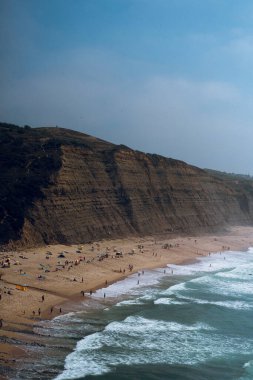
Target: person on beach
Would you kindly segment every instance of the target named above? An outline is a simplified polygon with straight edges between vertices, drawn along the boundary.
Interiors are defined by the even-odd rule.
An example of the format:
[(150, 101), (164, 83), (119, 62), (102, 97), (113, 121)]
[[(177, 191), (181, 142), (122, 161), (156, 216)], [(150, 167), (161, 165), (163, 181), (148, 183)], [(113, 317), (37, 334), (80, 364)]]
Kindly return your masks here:
[(62, 308), (60, 306), (59, 312), (62, 313)]
[(53, 313), (53, 305), (50, 310), (51, 314)]
[(92, 290), (90, 290), (90, 297), (92, 294)]
[(42, 296), (42, 301), (43, 303), (45, 298), (43, 294)]
[(38, 312), (39, 317), (41, 314), (41, 309), (39, 307)]

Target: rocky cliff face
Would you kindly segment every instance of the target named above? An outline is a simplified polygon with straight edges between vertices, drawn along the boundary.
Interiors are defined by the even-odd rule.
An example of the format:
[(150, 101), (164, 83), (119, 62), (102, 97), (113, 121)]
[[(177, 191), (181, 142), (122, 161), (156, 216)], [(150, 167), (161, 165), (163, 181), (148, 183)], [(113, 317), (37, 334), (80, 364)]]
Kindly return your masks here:
[(253, 224), (253, 183), (248, 181), (247, 186), (239, 181), (226, 181), (211, 175), (205, 171), (176, 160), (131, 150), (124, 146), (117, 146), (81, 133), (59, 128), (23, 128), (0, 123), (0, 244), (8, 244), (32, 246), (44, 243), (75, 243), (106, 238), (169, 232), (196, 232), (214, 230), (231, 224)]

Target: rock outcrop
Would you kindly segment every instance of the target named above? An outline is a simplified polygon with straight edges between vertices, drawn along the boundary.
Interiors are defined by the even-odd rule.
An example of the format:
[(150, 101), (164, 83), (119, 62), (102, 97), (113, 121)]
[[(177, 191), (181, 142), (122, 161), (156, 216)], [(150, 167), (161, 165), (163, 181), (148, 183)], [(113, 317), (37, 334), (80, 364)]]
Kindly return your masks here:
[(45, 243), (74, 243), (91, 241), (100, 239), (169, 232), (190, 233), (205, 231), (213, 231), (228, 225), (237, 225), (253, 224), (253, 181), (225, 180), (212, 175), (206, 171), (180, 161), (156, 155), (139, 152), (122, 145), (115, 145), (78, 132), (59, 128), (31, 128), (27, 126), (23, 128), (1, 123), (0, 131), (0, 244), (5, 245), (11, 244), (15, 246), (34, 246)]

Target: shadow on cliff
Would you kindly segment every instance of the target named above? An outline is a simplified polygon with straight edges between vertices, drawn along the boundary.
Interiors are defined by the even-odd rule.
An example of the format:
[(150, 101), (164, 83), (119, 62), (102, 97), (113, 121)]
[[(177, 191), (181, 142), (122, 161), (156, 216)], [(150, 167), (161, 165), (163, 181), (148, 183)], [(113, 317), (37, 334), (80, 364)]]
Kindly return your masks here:
[(0, 122), (0, 245), (12, 245), (32, 246), (44, 243), (78, 243), (101, 239), (160, 233), (198, 233), (204, 231), (216, 231), (229, 225), (237, 225), (253, 224), (253, 179), (235, 176), (228, 176), (218, 172), (203, 170), (180, 161), (153, 154), (147, 154), (133, 150), (125, 146), (113, 144), (82, 133), (56, 127), (52, 128), (32, 128), (28, 126), (20, 127)]
[[(27, 216), (29, 210), (35, 200), (44, 198), (42, 189), (49, 186), (52, 182), (52, 175), (61, 167), (60, 152), (60, 144), (54, 139), (50, 138), (38, 131), (27, 126), (23, 128), (7, 124), (0, 124), (0, 171), (1, 175), (0, 188), (0, 243), (5, 244), (12, 240), (17, 240), (21, 238), (24, 221)], [(31, 223), (37, 223), (34, 219)]]

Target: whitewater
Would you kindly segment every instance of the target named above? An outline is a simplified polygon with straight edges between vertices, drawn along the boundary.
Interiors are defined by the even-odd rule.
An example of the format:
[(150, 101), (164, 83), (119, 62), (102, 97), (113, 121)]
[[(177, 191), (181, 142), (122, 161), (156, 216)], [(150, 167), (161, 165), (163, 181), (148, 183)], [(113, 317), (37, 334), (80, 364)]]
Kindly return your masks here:
[(72, 342), (65, 351), (65, 356), (47, 355), (48, 373), (43, 378), (53, 378), (57, 380), (83, 379), (90, 380), (121, 380), (125, 379), (142, 380), (168, 379), (175, 380), (227, 380), (253, 380), (253, 247), (244, 252), (223, 252), (213, 253), (190, 265), (170, 265), (166, 268), (142, 272), (129, 277), (95, 293), (86, 310), (58, 317), (43, 327), (44, 334), (47, 329), (54, 338)]

